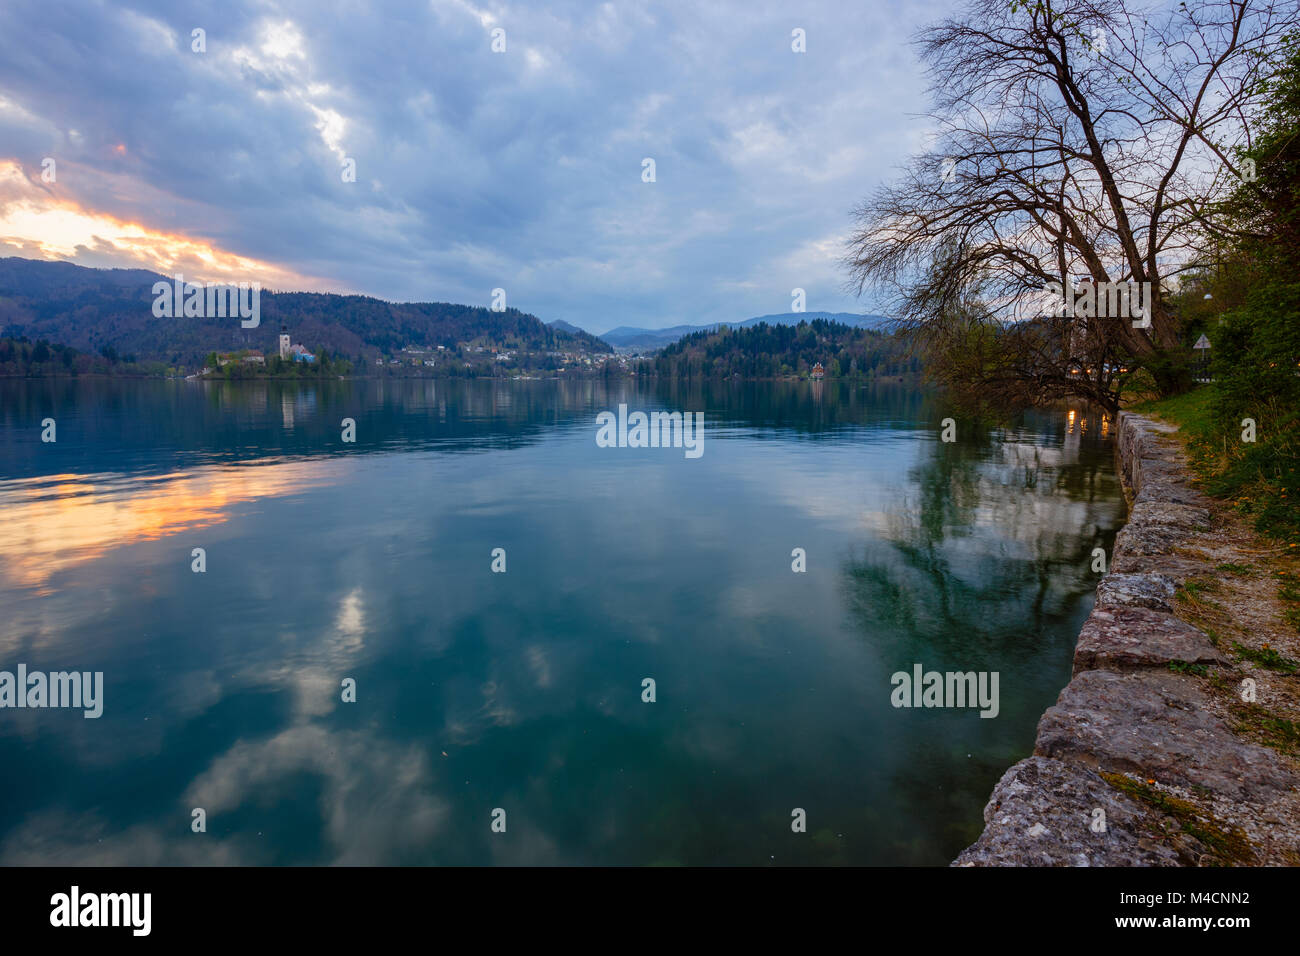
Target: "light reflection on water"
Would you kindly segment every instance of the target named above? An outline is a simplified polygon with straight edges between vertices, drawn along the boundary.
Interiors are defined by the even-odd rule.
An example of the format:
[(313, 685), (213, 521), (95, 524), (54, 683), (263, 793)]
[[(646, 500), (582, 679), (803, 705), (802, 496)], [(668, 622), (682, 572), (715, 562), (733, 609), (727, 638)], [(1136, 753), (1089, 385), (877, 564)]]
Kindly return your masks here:
[[(14, 772), (0, 796), (0, 863), (944, 863), (979, 832), (981, 808), (1000, 772), (1030, 749), (1037, 717), (1068, 679), (1071, 646), (1092, 599), (1091, 549), (1109, 546), (1124, 509), (1100, 420), (1035, 415), (1006, 430), (962, 424), (956, 444), (936, 440), (942, 411), (911, 390), (772, 384), (657, 389), (598, 382), (455, 383), (413, 381), (292, 386), (133, 382), (0, 382), (0, 668), (104, 670), (106, 711), (98, 721), (61, 711), (0, 711), (0, 763)], [(891, 709), (889, 675), (921, 662), (926, 668), (1000, 671), (1001, 715)], [(618, 406), (707, 411), (705, 454), (595, 447), (595, 414)], [(49, 413), (59, 420), (59, 443), (42, 447), (36, 422)], [(508, 809), (507, 834), (489, 833), (491, 808)], [(790, 833), (791, 808), (808, 810), (809, 833)], [(190, 833), (191, 808), (207, 810), (208, 834)], [(357, 419), (357, 445), (340, 442), (342, 418)], [(791, 573), (792, 548), (807, 550), (808, 573)], [(507, 574), (489, 572), (495, 547), (507, 549)], [(357, 703), (340, 702), (342, 678), (357, 680)], [(643, 677), (657, 680), (658, 702), (641, 702)], [(191, 571), (193, 548), (205, 549), (207, 572)]]

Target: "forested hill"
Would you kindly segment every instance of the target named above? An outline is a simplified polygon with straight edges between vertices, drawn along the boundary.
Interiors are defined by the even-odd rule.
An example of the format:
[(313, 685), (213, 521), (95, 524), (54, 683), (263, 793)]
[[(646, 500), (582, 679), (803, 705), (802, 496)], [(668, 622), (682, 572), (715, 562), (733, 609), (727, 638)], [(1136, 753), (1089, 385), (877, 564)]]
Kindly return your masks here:
[(548, 326), (535, 317), (512, 308), (498, 313), (481, 307), (441, 303), (392, 303), (364, 296), (309, 293), (260, 293), (260, 325), (244, 330), (238, 318), (156, 318), (152, 311), (154, 283), (172, 279), (143, 270), (91, 269), (72, 264), (0, 257), (0, 337), (23, 337), (71, 346), (83, 352), (100, 353), (105, 349), (176, 365), (198, 366), (209, 352), (249, 348), (274, 352), (281, 326), (296, 342), (337, 355), (370, 357), (399, 350), (408, 345), (452, 347), (461, 342), (528, 351), (613, 352), (608, 344), (585, 332), (569, 332)]
[(746, 328), (728, 328), (694, 333), (665, 348), (647, 363), (658, 375), (677, 378), (739, 375), (745, 378), (773, 378), (807, 375), (815, 364), (821, 362), (827, 378), (870, 378), (919, 375), (920, 363), (908, 355), (904, 341), (896, 335), (818, 319), (793, 326), (760, 324)]

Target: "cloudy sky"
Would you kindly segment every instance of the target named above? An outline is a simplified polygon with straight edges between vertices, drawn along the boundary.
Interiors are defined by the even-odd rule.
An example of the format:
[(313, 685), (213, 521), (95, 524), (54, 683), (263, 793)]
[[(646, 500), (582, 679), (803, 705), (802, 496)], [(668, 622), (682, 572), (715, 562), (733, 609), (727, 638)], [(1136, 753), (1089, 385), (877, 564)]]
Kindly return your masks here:
[[(359, 292), (389, 299), (490, 303), (492, 288), (505, 288), (509, 306), (601, 332), (622, 324), (658, 327), (789, 311), (793, 287), (806, 289), (808, 310), (873, 311), (874, 301), (846, 296), (839, 259), (850, 225), (849, 210), (925, 140), (925, 80), (909, 39), (920, 25), (948, 14), (953, 0), (781, 3), (607, 3), (434, 0), (400, 3), (234, 0), (219, 3), (5, 0), (0, 6), (0, 254), (66, 260), (94, 266), (141, 266), (194, 279), (255, 279), (272, 288)], [(796, 27), (806, 34), (806, 53), (791, 50)], [(645, 158), (654, 159), (655, 183), (642, 182)], [(194, 52), (193, 30), (205, 30), (205, 52)], [(346, 161), (355, 161), (355, 182), (343, 181)], [(504, 31), (504, 52), (492, 51), (496, 30)]]

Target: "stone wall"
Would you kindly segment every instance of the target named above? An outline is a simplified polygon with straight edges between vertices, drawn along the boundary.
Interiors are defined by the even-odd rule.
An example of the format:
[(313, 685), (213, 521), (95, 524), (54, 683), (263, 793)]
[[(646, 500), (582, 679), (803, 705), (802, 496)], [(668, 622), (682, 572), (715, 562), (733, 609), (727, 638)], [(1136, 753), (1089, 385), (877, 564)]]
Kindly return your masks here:
[(1095, 607), (1079, 632), (1071, 681), (1040, 720), (1033, 754), (1010, 768), (996, 786), (984, 812), (985, 830), (952, 864), (960, 866), (1003, 865), (1185, 865), (1205, 858), (1196, 827), (1178, 825), (1179, 793), (1191, 795), (1229, 817), (1267, 815), (1273, 802), (1292, 799), (1300, 778), (1278, 752), (1237, 737), (1207, 696), (1204, 681), (1169, 665), (1184, 661), (1204, 672), (1228, 663), (1204, 632), (1173, 615), (1176, 588), (1193, 576), (1215, 575), (1213, 560), (1187, 546), (1209, 532), (1213, 519), (1208, 500), (1193, 487), (1184, 457), (1168, 426), (1128, 412), (1119, 414), (1116, 453), (1132, 506), (1128, 522), (1116, 538), (1108, 573), (1100, 580)]

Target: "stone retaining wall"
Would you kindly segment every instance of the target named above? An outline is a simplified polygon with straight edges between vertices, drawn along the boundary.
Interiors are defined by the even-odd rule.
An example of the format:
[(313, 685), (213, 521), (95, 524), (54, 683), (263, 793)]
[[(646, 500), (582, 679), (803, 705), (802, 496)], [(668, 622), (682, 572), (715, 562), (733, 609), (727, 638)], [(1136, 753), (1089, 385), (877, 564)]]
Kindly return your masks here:
[[(1145, 785), (1159, 785), (1161, 794), (1186, 790), (1219, 807), (1268, 813), (1269, 804), (1300, 784), (1295, 771), (1277, 752), (1235, 736), (1207, 699), (1202, 680), (1169, 667), (1174, 660), (1213, 667), (1227, 663), (1205, 633), (1173, 616), (1175, 589), (1192, 576), (1215, 575), (1214, 564), (1186, 546), (1208, 530), (1213, 519), (1206, 498), (1193, 487), (1179, 444), (1167, 435), (1175, 429), (1126, 411), (1119, 416), (1117, 436), (1119, 466), (1132, 502), (1129, 520), (1116, 539), (1108, 572), (1101, 580), (1094, 609), (1082, 627), (1075, 652), (1073, 678), (1039, 722), (1033, 755), (1011, 767), (997, 784), (984, 811), (985, 830), (953, 863), (958, 866), (1005, 865), (1183, 865), (1197, 862), (1201, 847), (1193, 834), (1153, 830), (1164, 816)], [(1115, 774), (1129, 774), (1132, 786)]]

